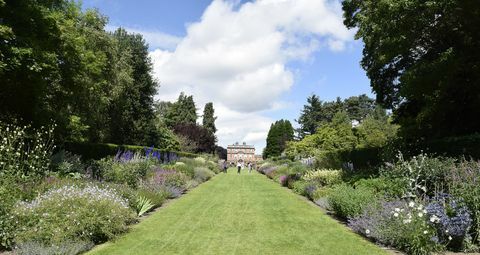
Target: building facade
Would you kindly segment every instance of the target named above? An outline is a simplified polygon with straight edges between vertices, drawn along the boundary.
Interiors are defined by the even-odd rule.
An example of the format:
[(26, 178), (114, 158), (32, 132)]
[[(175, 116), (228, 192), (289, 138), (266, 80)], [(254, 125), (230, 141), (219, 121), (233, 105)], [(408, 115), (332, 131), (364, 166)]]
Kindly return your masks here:
[(235, 163), (240, 162), (247, 163), (249, 162), (254, 163), (258, 160), (255, 154), (255, 147), (252, 145), (248, 145), (244, 142), (243, 144), (239, 144), (238, 142), (233, 145), (228, 145), (227, 148), (227, 162), (231, 163)]

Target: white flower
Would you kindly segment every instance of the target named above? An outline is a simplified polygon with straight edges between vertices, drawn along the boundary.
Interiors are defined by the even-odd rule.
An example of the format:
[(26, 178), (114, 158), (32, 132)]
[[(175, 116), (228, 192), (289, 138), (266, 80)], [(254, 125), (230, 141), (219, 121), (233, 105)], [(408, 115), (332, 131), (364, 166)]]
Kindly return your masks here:
[(418, 207), (418, 210), (422, 210), (423, 208), (422, 204), (421, 206), (420, 204)]
[(425, 234), (428, 234), (428, 231), (426, 230), (422, 232)]
[(450, 236), (447, 238), (450, 240), (452, 240), (452, 237)]
[(449, 231), (447, 230), (445, 230), (445, 233), (449, 233)]
[(411, 219), (408, 219), (403, 221), (404, 224), (408, 224), (411, 223)]
[(410, 201), (408, 205), (409, 207), (413, 208), (415, 204), (413, 201)]
[(370, 230), (368, 229), (366, 229), (365, 232), (366, 234), (370, 234)]
[(423, 217), (424, 214), (420, 212), (421, 213), (418, 213), (419, 218), (420, 217)]
[(394, 212), (400, 212), (400, 209), (398, 208), (393, 209), (396, 211)]
[(395, 214), (392, 216), (397, 217), (400, 215), (398, 213), (393, 213)]

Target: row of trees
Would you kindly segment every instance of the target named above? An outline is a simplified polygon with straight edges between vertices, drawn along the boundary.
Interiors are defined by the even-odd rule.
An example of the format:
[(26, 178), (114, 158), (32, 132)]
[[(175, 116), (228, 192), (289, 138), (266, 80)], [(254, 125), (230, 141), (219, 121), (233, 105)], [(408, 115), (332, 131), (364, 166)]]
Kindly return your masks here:
[(208, 103), (205, 107), (203, 126), (197, 124), (198, 115), (193, 98), (182, 93), (176, 102), (154, 102), (158, 84), (152, 76), (152, 63), (148, 53), (148, 46), (141, 35), (130, 33), (121, 28), (113, 32), (106, 32), (107, 18), (95, 10), (82, 11), (80, 4), (74, 1), (62, 0), (37, 1), (32, 0), (0, 0), (0, 100), (0, 120), (9, 123), (15, 122), (20, 125), (47, 126), (56, 123), (55, 138), (58, 143), (70, 142), (110, 143), (154, 146), (168, 150), (185, 150), (193, 152), (215, 152), (215, 134), (216, 130), (213, 103)]
[(305, 157), (316, 156), (324, 152), (341, 151), (349, 151), (360, 148), (376, 148), (384, 146), (391, 140), (396, 137), (398, 126), (392, 123), (385, 109), (376, 104), (374, 100), (364, 95), (351, 97), (344, 100), (337, 98), (337, 100), (328, 102), (322, 102), (317, 95), (313, 95), (307, 98), (307, 103), (304, 107), (298, 120), (300, 126), (297, 130), (298, 136), (294, 140), (294, 131), (290, 122), (285, 120), (276, 121), (271, 127), (267, 139), (267, 145), (264, 152), (264, 158), (279, 156), (283, 153), (290, 157)]
[(57, 141), (90, 142), (112, 142), (130, 144), (158, 144), (159, 134), (154, 126), (153, 97), (156, 92), (157, 84), (151, 75), (152, 63), (148, 56), (148, 47), (141, 35), (128, 33), (122, 27), (112, 33), (104, 31), (108, 19), (95, 10), (82, 11), (80, 5), (72, 1), (63, 0), (43, 1), (12, 1), (0, 1), (0, 53), (0, 78), (1, 82), (0, 97), (0, 115), (3, 121), (18, 120), (19, 124), (48, 125), (53, 121), (57, 124), (56, 133)]

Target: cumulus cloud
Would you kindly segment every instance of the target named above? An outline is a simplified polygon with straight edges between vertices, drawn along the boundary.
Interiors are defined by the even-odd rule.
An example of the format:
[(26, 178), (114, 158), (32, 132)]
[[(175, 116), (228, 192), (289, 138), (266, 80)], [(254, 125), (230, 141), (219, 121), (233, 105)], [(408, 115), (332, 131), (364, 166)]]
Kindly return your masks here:
[(176, 47), (172, 49), (159, 48), (150, 53), (154, 64), (154, 73), (160, 84), (158, 100), (174, 100), (181, 91), (192, 94), (200, 106), (209, 101), (213, 101), (216, 107), (219, 143), (223, 145), (236, 141), (246, 141), (263, 147), (265, 138), (272, 120), (263, 116), (264, 112), (281, 104), (278, 100), (283, 93), (288, 92), (294, 82), (295, 74), (286, 66), (291, 60), (305, 60), (311, 57), (313, 52), (323, 48), (340, 52), (353, 37), (352, 33), (345, 28), (342, 22), (341, 10), (338, 2), (329, 0), (261, 0), (240, 4), (236, 1), (214, 0), (205, 11), (199, 21), (188, 26), (186, 36), (180, 40), (173, 43)]

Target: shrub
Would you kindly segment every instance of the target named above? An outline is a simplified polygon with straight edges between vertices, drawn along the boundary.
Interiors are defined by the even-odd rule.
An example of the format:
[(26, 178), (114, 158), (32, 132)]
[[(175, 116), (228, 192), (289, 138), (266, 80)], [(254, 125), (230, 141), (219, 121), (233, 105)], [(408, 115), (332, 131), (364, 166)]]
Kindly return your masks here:
[(277, 179), (279, 179), (279, 183), (283, 186), (287, 186), (287, 183), (288, 177), (284, 175), (281, 176)]
[(212, 178), (212, 177), (216, 174), (207, 168), (203, 167), (197, 167), (195, 168), (194, 169), (194, 179), (196, 180), (200, 183), (204, 182)]
[(395, 179), (389, 179), (382, 177), (378, 177), (380, 178), (375, 178), (361, 179), (355, 182), (353, 186), (357, 187), (370, 189), (381, 196), (389, 198), (397, 198), (401, 196), (406, 193), (406, 188), (404, 184), (403, 180)]
[(385, 202), (378, 204), (373, 204), (366, 206), (362, 213), (349, 220), (349, 226), (355, 231), (386, 245), (391, 245), (405, 251), (409, 254), (420, 255), (424, 255), (443, 250), (444, 246), (439, 241), (434, 227), (427, 223), (428, 217), (424, 205), (420, 203), (416, 203), (412, 201), (408, 203), (403, 201), (395, 200), (397, 201)]
[(111, 160), (102, 160), (100, 161), (103, 168), (103, 178), (107, 181), (124, 184), (127, 184), (132, 187), (136, 187), (140, 179), (145, 178), (147, 174), (154, 166), (154, 161), (143, 158), (136, 158), (133, 160), (125, 161), (121, 159), (114, 160), (113, 162), (108, 162)]
[(302, 177), (302, 179), (309, 182), (313, 182), (319, 185), (320, 186), (330, 186), (336, 184), (338, 184), (342, 182), (341, 175), (342, 174), (340, 170), (321, 169), (323, 170), (309, 171), (307, 171)]
[(298, 194), (301, 195), (305, 196), (307, 195), (306, 191), (306, 187), (310, 184), (304, 181), (298, 181), (293, 183), (293, 191)]
[(186, 164), (182, 162), (177, 162), (174, 166), (170, 166), (166, 168), (173, 169), (176, 171), (180, 172), (189, 177), (192, 178), (194, 177), (194, 165), (192, 164)]
[(330, 193), (328, 197), (328, 202), (332, 210), (340, 217), (345, 219), (354, 217), (362, 213), (363, 209), (369, 204), (375, 203), (377, 201), (374, 193), (371, 189), (361, 188), (360, 187), (356, 188), (346, 184), (341, 184), (334, 187)]
[(16, 235), (15, 242), (19, 244), (30, 242), (38, 242), (46, 245), (63, 243), (64, 241), (80, 239), (97, 243), (108, 240), (121, 233), (126, 231), (128, 224), (134, 221), (135, 217), (132, 210), (128, 206), (128, 201), (122, 198), (112, 190), (105, 188), (100, 188), (92, 184), (88, 184), (83, 188), (73, 185), (65, 186), (57, 189), (53, 189), (38, 197), (30, 202), (21, 202), (16, 205), (12, 213), (15, 219), (18, 223), (17, 227), (18, 231)]
[(13, 207), (15, 203), (21, 199), (21, 191), (19, 187), (13, 180), (9, 179), (0, 179), (0, 251), (2, 247), (6, 248), (10, 248), (12, 245), (13, 239), (16, 229), (14, 222), (11, 218), (10, 212)]

